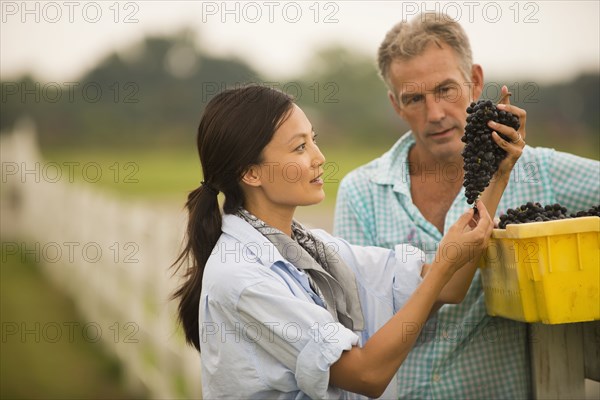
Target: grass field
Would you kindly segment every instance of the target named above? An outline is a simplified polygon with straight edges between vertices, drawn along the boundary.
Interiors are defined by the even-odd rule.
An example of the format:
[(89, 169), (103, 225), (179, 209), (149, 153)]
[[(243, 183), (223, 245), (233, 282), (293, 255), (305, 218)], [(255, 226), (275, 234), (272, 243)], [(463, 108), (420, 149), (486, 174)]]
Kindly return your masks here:
[(2, 326), (2, 335), (0, 371), (0, 399), (107, 399), (132, 398), (133, 394), (124, 389), (120, 363), (105, 351), (100, 341), (91, 341), (83, 328), (87, 323), (78, 314), (72, 301), (59, 290), (52, 286), (41, 272), (38, 265), (22, 254), (3, 254), (0, 272), (0, 285), (2, 296), (0, 307)]

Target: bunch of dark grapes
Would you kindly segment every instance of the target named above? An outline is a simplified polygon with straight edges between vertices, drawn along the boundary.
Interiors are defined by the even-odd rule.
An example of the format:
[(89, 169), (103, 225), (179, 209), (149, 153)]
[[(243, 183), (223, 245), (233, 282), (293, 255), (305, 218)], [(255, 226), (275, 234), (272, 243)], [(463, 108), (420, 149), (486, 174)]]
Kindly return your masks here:
[[(488, 185), (493, 175), (498, 169), (500, 163), (506, 156), (506, 152), (495, 143), (491, 135), (493, 130), (486, 124), (491, 120), (518, 130), (520, 126), (519, 119), (511, 113), (499, 109), (489, 100), (481, 100), (476, 103), (471, 103), (467, 110), (468, 115), (466, 121), (465, 133), (461, 140), (466, 144), (462, 153), (465, 173), (463, 183), (468, 204), (473, 204), (480, 194)], [(506, 136), (500, 135), (506, 140), (511, 141)]]
[(528, 203), (514, 209), (508, 209), (506, 214), (500, 216), (499, 228), (503, 229), (510, 224), (517, 224), (533, 222), (540, 222), (590, 216), (600, 216), (600, 205), (592, 207), (592, 208), (586, 211), (580, 211), (574, 214), (568, 214), (566, 208), (557, 203), (556, 204), (543, 206), (539, 203), (528, 202)]
[(509, 224), (516, 224), (532, 222), (539, 222), (562, 219), (568, 218), (567, 209), (559, 204), (549, 205), (543, 206), (539, 203), (528, 202), (528, 203), (514, 209), (508, 209), (506, 214), (500, 216), (499, 228), (504, 229)]
[(600, 205), (596, 206), (594, 206), (588, 210), (586, 211), (579, 211), (576, 213), (569, 214), (572, 219), (573, 218), (589, 216), (596, 216), (600, 217)]

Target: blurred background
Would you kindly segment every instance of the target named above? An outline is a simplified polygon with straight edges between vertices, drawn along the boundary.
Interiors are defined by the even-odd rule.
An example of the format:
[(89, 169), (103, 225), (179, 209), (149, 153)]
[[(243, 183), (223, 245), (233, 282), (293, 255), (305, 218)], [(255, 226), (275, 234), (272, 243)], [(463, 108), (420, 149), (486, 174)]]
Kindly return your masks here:
[(309, 225), (331, 230), (333, 208), (339, 180), (349, 171), (383, 153), (408, 128), (394, 114), (376, 70), (376, 50), (389, 27), (425, 11), (443, 11), (463, 25), (472, 42), (474, 61), (483, 65), (486, 84), (483, 97), (496, 100), (504, 83), (513, 94), (511, 101), (528, 112), (528, 145), (549, 147), (595, 159), (600, 159), (600, 13), (598, 1), (449, 2), (367, 1), (256, 2), (124, 1), (68, 2), (0, 1), (1, 143), (2, 178), (0, 231), (2, 248), (1, 287), (2, 349), (0, 391), (1, 398), (200, 398), (199, 362), (196, 353), (185, 345), (174, 320), (175, 308), (168, 296), (178, 284), (168, 268), (179, 252), (186, 216), (182, 209), (187, 195), (202, 179), (195, 147), (196, 128), (205, 104), (220, 90), (253, 82), (268, 84), (295, 96), (314, 126), (327, 161), (325, 168), (327, 198), (322, 204), (298, 211), (298, 218)]

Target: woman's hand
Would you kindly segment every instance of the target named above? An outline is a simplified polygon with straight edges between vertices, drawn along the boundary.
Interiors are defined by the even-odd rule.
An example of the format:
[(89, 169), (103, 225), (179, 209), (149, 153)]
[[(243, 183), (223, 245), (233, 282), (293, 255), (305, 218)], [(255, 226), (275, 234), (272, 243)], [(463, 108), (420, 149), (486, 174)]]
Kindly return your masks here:
[(483, 202), (477, 200), (477, 213), (473, 208), (465, 213), (450, 227), (448, 231), (442, 239), (437, 250), (435, 260), (431, 268), (445, 268), (449, 274), (449, 280), (455, 272), (468, 263), (478, 261), (489, 240), (493, 226), (493, 222)]

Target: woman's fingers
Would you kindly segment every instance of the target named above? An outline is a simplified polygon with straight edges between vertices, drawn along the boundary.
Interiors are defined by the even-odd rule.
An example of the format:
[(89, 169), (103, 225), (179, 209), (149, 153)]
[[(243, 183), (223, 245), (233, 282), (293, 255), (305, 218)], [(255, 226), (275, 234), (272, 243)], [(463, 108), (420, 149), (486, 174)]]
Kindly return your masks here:
[(493, 222), (489, 214), (485, 205), (481, 200), (477, 200), (476, 205), (478, 211), (477, 228), (481, 228), (484, 232), (492, 230), (489, 228), (493, 226)]
[(470, 224), (468, 223), (473, 219), (474, 213), (474, 209), (471, 208), (460, 216), (458, 220), (456, 221), (454, 225), (458, 226), (461, 230), (465, 230), (463, 229)]

